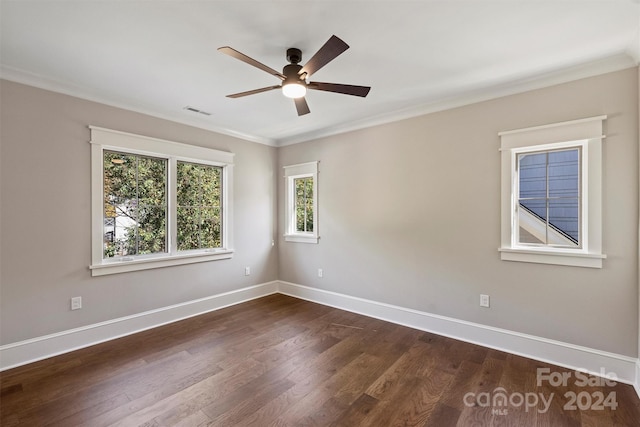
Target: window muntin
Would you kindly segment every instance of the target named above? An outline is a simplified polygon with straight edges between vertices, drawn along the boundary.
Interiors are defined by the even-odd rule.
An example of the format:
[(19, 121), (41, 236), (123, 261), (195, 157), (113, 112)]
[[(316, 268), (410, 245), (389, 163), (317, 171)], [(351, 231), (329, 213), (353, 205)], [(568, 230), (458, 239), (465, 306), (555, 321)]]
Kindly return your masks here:
[(177, 246), (179, 251), (202, 249), (222, 248), (222, 167), (178, 161), (177, 166)]
[(104, 224), (104, 258), (162, 253), (167, 252), (167, 161), (164, 159), (113, 151), (104, 151), (103, 162)]
[(294, 178), (295, 204), (295, 215), (296, 231), (304, 233), (313, 233), (313, 216), (314, 212), (313, 199), (313, 177)]
[(517, 153), (516, 158), (517, 184), (515, 201), (516, 219), (516, 243), (523, 245), (575, 248), (581, 248), (581, 176), (580, 172), (581, 154), (580, 146), (575, 148)]

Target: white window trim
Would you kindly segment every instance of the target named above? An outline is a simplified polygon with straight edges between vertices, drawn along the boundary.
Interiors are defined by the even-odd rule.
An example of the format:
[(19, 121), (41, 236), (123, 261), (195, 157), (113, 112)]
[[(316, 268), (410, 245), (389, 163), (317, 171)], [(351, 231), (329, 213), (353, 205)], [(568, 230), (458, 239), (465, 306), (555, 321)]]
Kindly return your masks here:
[[(132, 134), (93, 126), (89, 126), (91, 133), (91, 186), (92, 262), (90, 266), (92, 276), (97, 276), (163, 267), (232, 258), (233, 254), (233, 153)], [(117, 151), (162, 158), (168, 161), (167, 180), (168, 224), (167, 253), (119, 257), (103, 260), (103, 200), (103, 156), (105, 150)], [(176, 215), (176, 161), (183, 161), (222, 167), (223, 196), (222, 205), (222, 248), (184, 251), (178, 251), (176, 245), (177, 232)]]
[[(502, 260), (597, 268), (602, 268), (602, 260), (607, 257), (602, 252), (602, 157), (603, 123), (607, 116), (598, 116), (589, 118), (515, 130), (500, 132), (501, 145), (501, 245), (499, 249)], [(581, 248), (539, 247), (518, 244), (516, 237), (516, 200), (517, 176), (516, 165), (518, 153), (540, 150), (548, 150), (580, 146), (581, 150)]]
[[(318, 193), (317, 189), (318, 185), (318, 161), (303, 163), (284, 167), (285, 187), (285, 232), (284, 237), (286, 242), (309, 243), (317, 244), (319, 239), (318, 228)], [(313, 177), (313, 232), (296, 232), (294, 184), (294, 180), (300, 178), (305, 178), (308, 177)]]

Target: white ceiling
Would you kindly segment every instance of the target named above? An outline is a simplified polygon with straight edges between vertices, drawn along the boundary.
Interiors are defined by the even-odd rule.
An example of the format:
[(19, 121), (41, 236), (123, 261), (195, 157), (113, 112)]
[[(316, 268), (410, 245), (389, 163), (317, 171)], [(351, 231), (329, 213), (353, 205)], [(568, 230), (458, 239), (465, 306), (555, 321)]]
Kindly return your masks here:
[[(195, 1), (1, 0), (0, 5), (1, 32), (0, 45), (1, 77), (272, 145), (283, 145), (564, 81), (637, 65), (640, 59), (640, 5), (638, 0), (577, 0), (317, 1)], [(293, 102), (277, 90), (233, 100), (224, 95), (281, 83), (275, 77), (216, 51), (218, 47), (228, 45), (279, 71), (286, 64), (285, 51), (291, 46), (303, 50), (303, 65), (334, 33), (352, 47), (312, 76), (311, 80), (372, 86), (367, 99), (311, 90), (306, 97), (312, 113), (298, 118)], [(183, 110), (187, 105), (212, 113), (209, 117)]]

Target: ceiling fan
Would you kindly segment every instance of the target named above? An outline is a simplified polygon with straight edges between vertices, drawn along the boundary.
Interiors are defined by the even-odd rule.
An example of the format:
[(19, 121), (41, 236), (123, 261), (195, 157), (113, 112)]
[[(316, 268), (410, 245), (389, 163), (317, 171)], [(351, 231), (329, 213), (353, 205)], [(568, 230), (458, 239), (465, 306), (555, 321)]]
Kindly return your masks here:
[(334, 34), (311, 58), (304, 66), (298, 65), (302, 58), (301, 50), (296, 48), (289, 48), (286, 52), (286, 57), (289, 64), (285, 65), (281, 73), (228, 46), (220, 47), (218, 51), (258, 68), (282, 80), (281, 84), (228, 95), (229, 98), (237, 98), (273, 90), (281, 89), (284, 95), (294, 100), (298, 116), (310, 113), (305, 97), (307, 89), (326, 91), (362, 97), (366, 97), (371, 88), (366, 86), (362, 86), (308, 81), (309, 77), (345, 51), (350, 47)]

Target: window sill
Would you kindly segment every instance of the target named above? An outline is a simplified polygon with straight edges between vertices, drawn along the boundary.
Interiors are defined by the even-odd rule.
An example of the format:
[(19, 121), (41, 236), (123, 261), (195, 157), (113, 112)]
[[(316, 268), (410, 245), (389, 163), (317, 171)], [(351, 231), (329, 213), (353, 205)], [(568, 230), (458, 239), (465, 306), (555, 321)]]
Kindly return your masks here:
[(606, 254), (600, 254), (579, 252), (557, 251), (545, 249), (527, 249), (519, 248), (503, 247), (498, 249), (501, 255), (501, 260), (508, 261), (525, 262), (571, 266), (591, 268), (602, 268), (602, 260), (606, 258)]
[(286, 242), (306, 243), (317, 244), (320, 237), (312, 235), (294, 234), (285, 234), (284, 237)]
[(178, 255), (167, 255), (145, 258), (131, 259), (113, 260), (102, 263), (89, 266), (92, 276), (100, 276), (135, 271), (159, 268), (164, 267), (227, 259), (233, 258), (233, 249), (224, 249), (222, 250), (180, 254)]

